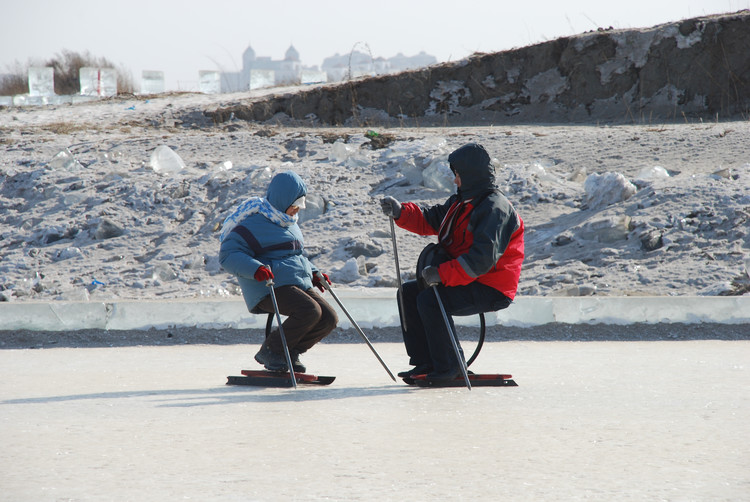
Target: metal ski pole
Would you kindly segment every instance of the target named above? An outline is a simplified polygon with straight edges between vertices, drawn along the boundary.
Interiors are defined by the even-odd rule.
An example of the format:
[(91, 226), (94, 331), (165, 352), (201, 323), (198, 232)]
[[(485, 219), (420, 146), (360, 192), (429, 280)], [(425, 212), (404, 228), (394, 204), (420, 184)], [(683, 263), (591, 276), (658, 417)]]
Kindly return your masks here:
[(266, 284), (269, 288), (275, 312), (283, 347), (284, 352), (293, 387), (297, 388), (296, 376), (293, 367), (290, 354), (285, 335), (283, 330), (279, 307), (278, 306), (272, 279), (268, 279)]
[(364, 333), (345, 307), (324, 277), (318, 276), (325, 289), (330, 292), (333, 297), (349, 319), (352, 324), (367, 344), (373, 353), (392, 379), (393, 381), (397, 381), (395, 377), (384, 362), (375, 349), (368, 338)]
[(407, 326), (405, 318), (405, 313), (403, 301), (402, 281), (401, 277), (399, 261), (397, 247), (395, 230), (394, 219), (393, 217), (389, 217), (394, 254), (395, 264), (397, 276), (398, 292), (398, 297), (399, 301), (401, 322), (404, 332), (407, 332)]
[(437, 289), (437, 286), (432, 286), (447, 329), (458, 361), (461, 368), (461, 371), (468, 389), (471, 390), (471, 386), (465, 362), (460, 352), (456, 336), (451, 328), (449, 320), (442, 301)]

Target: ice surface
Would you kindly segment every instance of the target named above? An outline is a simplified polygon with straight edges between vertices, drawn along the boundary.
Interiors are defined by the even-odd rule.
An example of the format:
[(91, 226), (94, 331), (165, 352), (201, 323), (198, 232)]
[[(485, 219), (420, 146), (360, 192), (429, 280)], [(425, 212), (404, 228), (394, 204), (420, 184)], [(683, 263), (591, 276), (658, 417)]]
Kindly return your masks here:
[[(749, 465), (746, 438), (750, 437), (750, 398), (748, 382), (750, 341), (550, 342), (487, 342), (472, 370), (511, 373), (519, 387), (419, 389), (391, 380), (364, 343), (321, 343), (302, 357), (311, 372), (338, 377), (332, 385), (281, 389), (225, 386), (226, 376), (259, 367), (251, 358), (259, 345), (250, 339), (247, 345), (185, 345), (0, 351), (0, 405), (3, 411), (0, 433), (3, 499), (17, 501), (78, 500), (292, 500), (537, 501), (746, 500)], [(402, 343), (373, 344), (393, 373), (408, 368)]]

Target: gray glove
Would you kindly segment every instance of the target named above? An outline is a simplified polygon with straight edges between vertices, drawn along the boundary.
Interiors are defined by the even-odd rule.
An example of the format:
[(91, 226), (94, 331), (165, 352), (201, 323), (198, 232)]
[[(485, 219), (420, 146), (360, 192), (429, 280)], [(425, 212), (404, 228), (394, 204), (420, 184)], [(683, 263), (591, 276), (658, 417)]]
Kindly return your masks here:
[(422, 278), (429, 287), (435, 286), (441, 283), (441, 279), (439, 273), (438, 268), (434, 266), (428, 266), (422, 270), (421, 274)]
[(386, 196), (385, 198), (381, 199), (380, 203), (382, 211), (386, 216), (391, 217), (395, 219), (399, 218), (401, 214), (401, 204), (394, 197), (390, 196)]

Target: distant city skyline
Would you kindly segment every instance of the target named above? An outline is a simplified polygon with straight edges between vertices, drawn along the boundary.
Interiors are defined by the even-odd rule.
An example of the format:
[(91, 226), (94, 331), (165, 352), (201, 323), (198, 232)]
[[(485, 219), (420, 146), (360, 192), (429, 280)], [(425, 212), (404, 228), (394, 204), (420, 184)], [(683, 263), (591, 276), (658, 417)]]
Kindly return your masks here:
[(598, 0), (542, 0), (514, 3), (467, 0), (460, 2), (441, 0), (404, 2), (383, 0), (373, 3), (356, 3), (340, 0), (319, 0), (314, 3), (298, 0), (288, 0), (282, 6), (268, 2), (214, 0), (208, 4), (194, 0), (130, 0), (126, 3), (94, 3), (82, 0), (59, 2), (25, 0), (21, 2), (7, 2), (2, 9), (4, 24), (0, 34), (0, 73), (5, 73), (17, 63), (43, 62), (66, 50), (104, 58), (130, 73), (137, 86), (144, 70), (164, 71), (167, 90), (197, 90), (200, 70), (236, 72), (242, 68), (241, 54), (249, 44), (258, 54), (281, 60), (290, 44), (299, 51), (301, 65), (321, 67), (325, 58), (357, 50), (387, 59), (402, 53), (409, 56), (424, 52), (435, 56), (438, 62), (457, 61), (477, 52), (497, 52), (610, 26), (618, 29), (643, 28), (687, 18), (750, 9), (750, 0), (684, 0), (609, 2)]
[(311, 66), (302, 64), (299, 51), (291, 44), (286, 51), (283, 59), (276, 59), (256, 53), (252, 46), (248, 46), (242, 54), (242, 69), (236, 72), (220, 72), (220, 84), (221, 92), (234, 92), (276, 85), (334, 82), (356, 77), (380, 75), (428, 66), (437, 63), (436, 58), (423, 52), (413, 56), (406, 56), (401, 53), (389, 58), (375, 55), (355, 49), (351, 53), (342, 55), (338, 53), (325, 58), (322, 64)]

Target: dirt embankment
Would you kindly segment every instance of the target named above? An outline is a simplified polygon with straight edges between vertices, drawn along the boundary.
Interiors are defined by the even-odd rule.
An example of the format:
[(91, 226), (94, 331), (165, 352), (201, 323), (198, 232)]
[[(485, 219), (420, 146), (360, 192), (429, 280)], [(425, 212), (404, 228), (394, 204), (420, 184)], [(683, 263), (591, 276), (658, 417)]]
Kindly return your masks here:
[(302, 124), (355, 125), (452, 125), (545, 122), (553, 123), (603, 121), (635, 123), (670, 120), (748, 118), (750, 103), (750, 10), (735, 13), (697, 18), (636, 30), (603, 30), (566, 37), (527, 47), (490, 54), (476, 54), (465, 60), (437, 65), (418, 70), (314, 88), (304, 92), (259, 98), (206, 112), (217, 124), (233, 118), (259, 122), (272, 121)]

